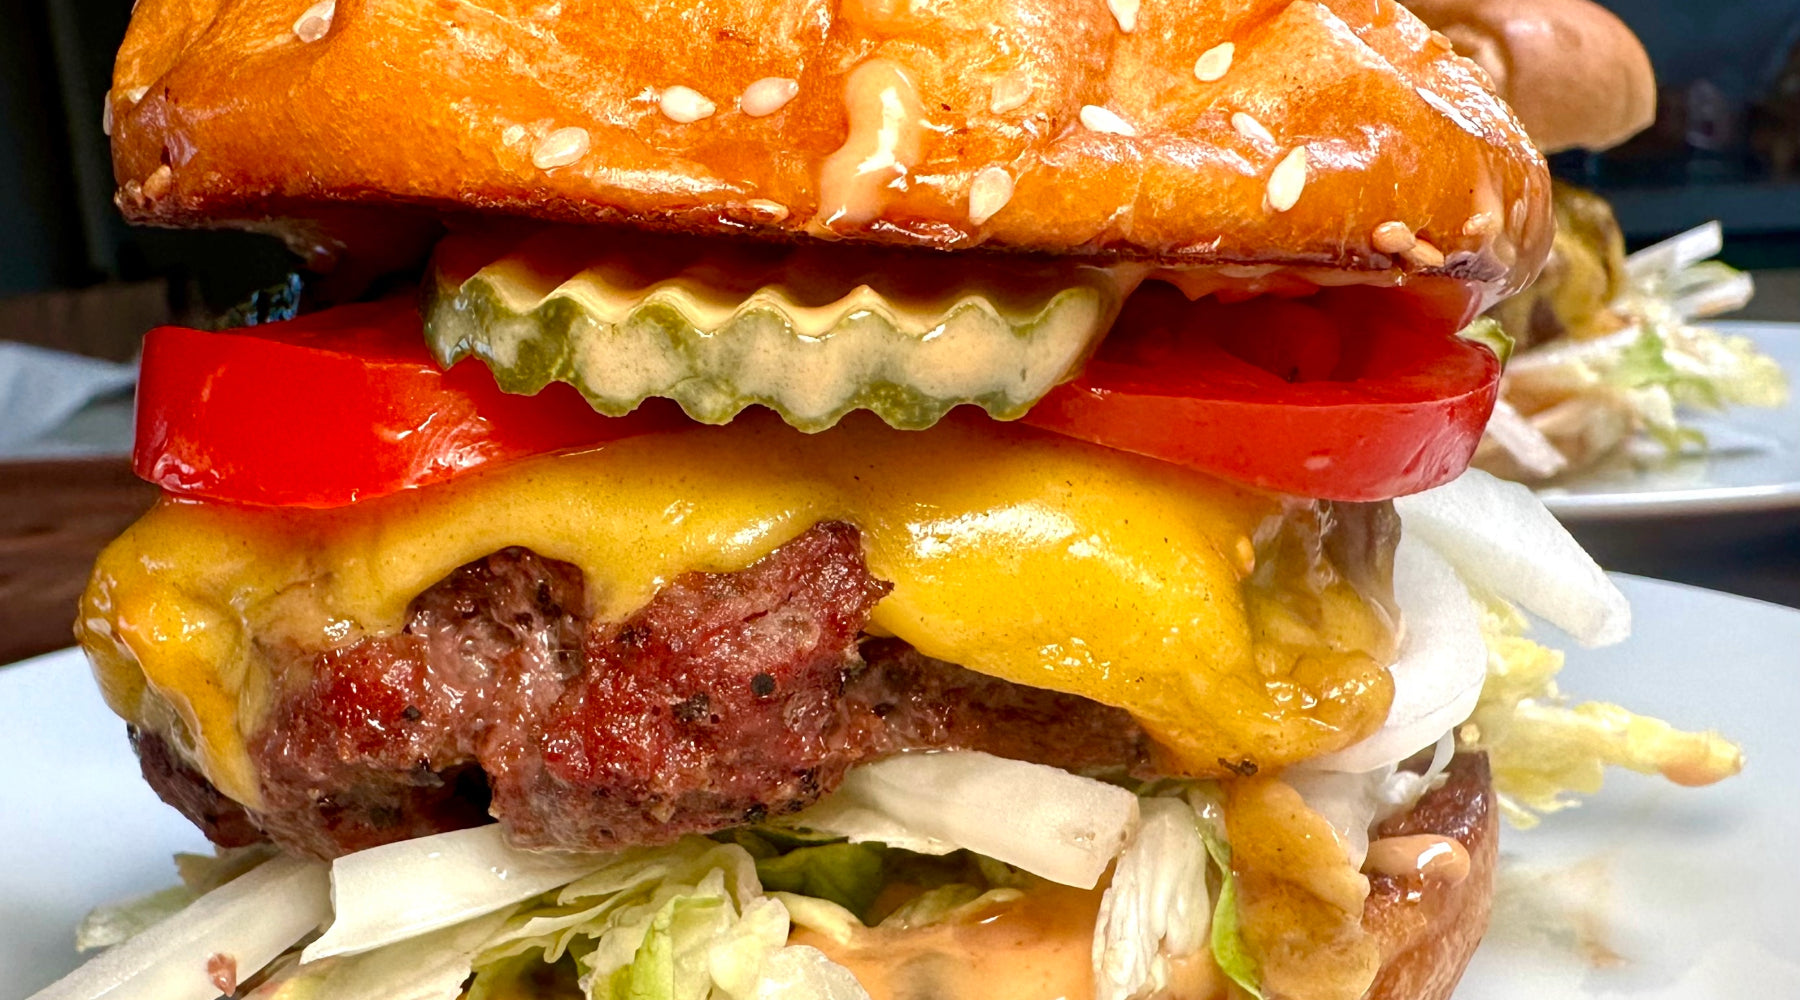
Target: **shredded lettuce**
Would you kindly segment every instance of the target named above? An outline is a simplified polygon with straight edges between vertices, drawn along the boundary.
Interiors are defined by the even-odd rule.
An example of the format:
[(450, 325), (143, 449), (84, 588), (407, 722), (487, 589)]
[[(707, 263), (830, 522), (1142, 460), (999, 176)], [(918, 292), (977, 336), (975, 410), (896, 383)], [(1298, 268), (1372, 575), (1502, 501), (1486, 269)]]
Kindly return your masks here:
[(666, 848), (625, 852), (613, 862), (513, 915), (485, 944), (474, 965), (479, 969), (496, 960), (536, 951), (549, 961), (574, 953), (587, 998), (613, 1000), (707, 1000), (716, 986), (730, 996), (744, 995), (764, 957), (785, 944), (789, 920), (782, 904), (762, 894), (753, 859), (742, 847), (690, 837)]
[(229, 882), (276, 855), (268, 844), (240, 848), (220, 848), (212, 855), (178, 853), (174, 859), (182, 884), (141, 896), (96, 908), (86, 915), (77, 930), (76, 949), (85, 952), (121, 944), (187, 907), (207, 893)]
[(76, 946), (78, 951), (85, 952), (121, 944), (191, 905), (200, 896), (184, 885), (179, 885), (120, 902), (97, 907), (86, 915), (77, 929)]
[(1554, 682), (1563, 665), (1563, 655), (1525, 638), (1526, 619), (1508, 603), (1490, 597), (1484, 601), (1483, 628), (1490, 649), (1489, 676), (1474, 714), (1460, 730), (1463, 741), (1487, 751), (1502, 812), (1517, 827), (1530, 828), (1544, 815), (1577, 804), (1571, 794), (1592, 794), (1600, 789), (1607, 765), (1664, 776), (1682, 785), (1709, 784), (1738, 773), (1744, 763), (1740, 749), (1716, 733), (1689, 733), (1612, 704), (1593, 702), (1572, 705)]
[(496, 824), (385, 844), (338, 858), (330, 869), (334, 918), (325, 933), (305, 949), (301, 958), (308, 963), (337, 955), (359, 953), (412, 938), (526, 901), (602, 867), (612, 855), (530, 852), (510, 847)]
[(1113, 878), (1100, 903), (1093, 945), (1096, 996), (1102, 1000), (1141, 1000), (1168, 986), (1170, 961), (1191, 955), (1207, 944), (1210, 919), (1207, 879), (1208, 853), (1199, 831), (1199, 820), (1190, 804), (1178, 798), (1158, 797), (1142, 800), (1142, 822), (1115, 864)]
[(275, 974), (250, 994), (246, 1000), (458, 1000), (472, 972), (471, 953), (508, 915), (504, 910), (362, 953), (338, 956), (304, 964), (292, 964)]
[(1237, 882), (1231, 866), (1231, 849), (1226, 833), (1223, 810), (1214, 791), (1197, 782), (1188, 792), (1187, 798), (1196, 815), (1202, 841), (1213, 862), (1220, 879), (1212, 917), (1209, 943), (1215, 963), (1224, 974), (1249, 995), (1261, 1000), (1261, 971), (1244, 938), (1237, 900)]
[(907, 901), (882, 920), (879, 927), (900, 929), (915, 929), (946, 923), (967, 923), (977, 921), (982, 915), (1016, 902), (1024, 896), (1023, 890), (1009, 887), (983, 889), (969, 883), (960, 882), (947, 884), (926, 891)]
[(901, 754), (851, 770), (835, 794), (784, 821), (796, 828), (837, 835), (856, 843), (876, 842), (922, 854), (941, 855), (964, 849), (1010, 864), (1051, 881), (1080, 888), (1093, 888), (1120, 850), (1138, 820), (1138, 798), (1127, 790), (1050, 766), (968, 751)]
[(327, 867), (320, 862), (278, 857), (260, 864), (108, 950), (34, 996), (36, 1000), (212, 1000), (220, 993), (211, 966), (216, 955), (230, 956), (232, 963), (216, 975), (240, 982), (254, 976), (326, 921), (331, 913)]
[(1515, 342), (1498, 320), (1488, 316), (1481, 316), (1458, 333), (1459, 337), (1481, 344), (1493, 352), (1503, 365), (1510, 360), (1515, 348)]
[(786, 892), (829, 900), (866, 919), (885, 883), (883, 849), (876, 845), (839, 842), (795, 849), (786, 853), (759, 857), (756, 863), (757, 874), (765, 890)]
[(811, 930), (838, 945), (848, 945), (866, 925), (856, 915), (840, 905), (820, 898), (776, 891), (770, 895), (781, 902), (788, 910), (792, 926)]
[[(756, 859), (742, 846), (693, 837), (667, 847), (627, 850), (586, 866), (593, 871), (524, 902), (357, 954), (341, 954), (280, 969), (252, 995), (262, 1000), (457, 1000), (468, 982), (470, 998), (506, 997), (521, 983), (535, 983), (533, 996), (555, 986), (588, 1000), (861, 1000), (866, 996), (848, 974), (815, 949), (787, 946), (790, 918), (782, 897), (764, 894)], [(847, 854), (825, 850), (842, 844), (799, 848), (809, 861), (792, 867), (841, 867)], [(835, 865), (821, 864), (828, 854), (837, 856)]]
[(1503, 386), (1504, 397), (1526, 413), (1523, 423), (1540, 432), (1535, 436), (1523, 433), (1523, 427), (1504, 425), (1488, 439), (1512, 457), (1521, 469), (1543, 478), (1598, 457), (1598, 447), (1616, 442), (1617, 434), (1591, 430), (1603, 424), (1620, 424), (1622, 432), (1644, 432), (1672, 453), (1706, 444), (1703, 434), (1683, 422), (1684, 411), (1715, 411), (1731, 406), (1777, 407), (1787, 400), (1789, 385), (1777, 363), (1747, 338), (1726, 334), (1699, 321), (1743, 307), (1755, 291), (1751, 278), (1710, 257), (1723, 245), (1716, 222), (1684, 233), (1627, 257), (1625, 286), (1608, 307), (1626, 327), (1604, 336), (1559, 341), (1521, 353), (1508, 367)]

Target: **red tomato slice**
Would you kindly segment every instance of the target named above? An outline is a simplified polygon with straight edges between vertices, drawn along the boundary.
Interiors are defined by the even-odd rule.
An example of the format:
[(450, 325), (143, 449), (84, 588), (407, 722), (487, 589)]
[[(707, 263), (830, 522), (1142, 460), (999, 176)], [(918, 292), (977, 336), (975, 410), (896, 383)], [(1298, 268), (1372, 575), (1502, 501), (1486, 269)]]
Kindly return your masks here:
[(673, 406), (648, 406), (625, 418), (599, 415), (568, 385), (553, 384), (535, 397), (509, 395), (499, 390), (487, 369), (472, 361), (441, 372), (426, 351), (416, 302), (394, 298), (383, 302), (340, 307), (286, 322), (222, 333), (162, 326), (146, 336), (139, 384), (134, 469), (139, 476), (175, 493), (248, 504), (331, 507), (442, 481), (485, 464), (588, 445), (669, 427), (682, 419)]
[[(1152, 282), (1133, 295), (1108, 339), (1077, 380), (1054, 390), (1027, 415), (1026, 422), (1066, 436), (1163, 460), (1272, 491), (1335, 500), (1379, 500), (1440, 485), (1465, 469), (1497, 397), (1500, 364), (1488, 349), (1453, 336), (1473, 308), (1461, 292), (1410, 297), (1375, 289), (1329, 289), (1306, 299), (1188, 300), (1168, 285)], [(329, 310), (294, 321), (221, 334), (167, 326), (147, 335), (140, 381), (135, 469), (140, 476), (178, 494), (249, 504), (330, 507), (439, 482), (485, 464), (592, 445), (683, 424), (675, 405), (657, 399), (626, 419), (597, 415), (572, 388), (556, 382), (534, 397), (502, 393), (485, 367), (469, 362), (441, 372), (426, 353), (416, 305), (401, 299)]]
[(1024, 422), (1082, 440), (1155, 458), (1268, 490), (1321, 499), (1372, 501), (1418, 492), (1449, 481), (1466, 469), (1497, 397), (1501, 363), (1489, 349), (1453, 335), (1472, 317), (1473, 303), (1451, 286), (1415, 296), (1368, 288), (1329, 289), (1304, 299), (1257, 298), (1230, 303), (1209, 298), (1193, 303), (1167, 284), (1150, 283), (1130, 298), (1107, 340), (1076, 381), (1058, 387), (1029, 412)]

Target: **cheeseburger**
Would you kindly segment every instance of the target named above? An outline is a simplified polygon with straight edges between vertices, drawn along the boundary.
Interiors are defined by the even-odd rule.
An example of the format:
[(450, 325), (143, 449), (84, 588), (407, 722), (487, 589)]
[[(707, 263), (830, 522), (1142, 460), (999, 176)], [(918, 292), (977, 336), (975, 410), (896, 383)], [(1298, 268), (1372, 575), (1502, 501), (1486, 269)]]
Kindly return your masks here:
[(95, 913), (82, 940), (108, 949), (41, 997), (288, 998), (1264, 998), (1443, 1000), (1486, 925), (1501, 813), (1529, 823), (1616, 763), (1704, 784), (1738, 768), (1735, 748), (1603, 705), (1569, 706), (1553, 684), (1559, 657), (1525, 638), (1518, 603), (1588, 644), (1618, 640), (1629, 626), (1622, 597), (1525, 491), (1465, 470), (1499, 390), (1500, 363), (1478, 314), (1534, 278), (1551, 246), (1551, 187), (1543, 160), (1478, 70), (1399, 4), (1136, 2), (402, 4), (381, 0), (142, 0), (120, 55), (109, 105), (121, 209), (135, 222), (278, 232), (334, 280), (412, 266), (416, 287), (234, 332), (159, 328), (145, 341), (135, 463), (165, 498), (99, 558), (75, 629), (154, 789), (220, 846), (218, 857), (183, 859), (184, 887)]
[[(1552, 187), (1555, 236), (1547, 265), (1532, 285), (1491, 312), (1519, 350), (1502, 383), (1502, 396), (1475, 461), (1477, 466), (1509, 478), (1536, 482), (1592, 467), (1647, 435), (1673, 452), (1705, 442), (1680, 420), (1681, 410), (1739, 405), (1778, 406), (1786, 399), (1786, 379), (1773, 361), (1742, 336), (1726, 336), (1695, 321), (1744, 307), (1753, 293), (1752, 279), (1710, 258), (1722, 248), (1721, 230), (1714, 222), (1627, 257), (1623, 237), (1609, 204), (1596, 194), (1559, 180)], [(1618, 17), (1591, 0), (1406, 0), (1413, 11), (1485, 70), (1541, 152), (1606, 151), (1653, 124), (1657, 91), (1650, 61), (1639, 40)]]

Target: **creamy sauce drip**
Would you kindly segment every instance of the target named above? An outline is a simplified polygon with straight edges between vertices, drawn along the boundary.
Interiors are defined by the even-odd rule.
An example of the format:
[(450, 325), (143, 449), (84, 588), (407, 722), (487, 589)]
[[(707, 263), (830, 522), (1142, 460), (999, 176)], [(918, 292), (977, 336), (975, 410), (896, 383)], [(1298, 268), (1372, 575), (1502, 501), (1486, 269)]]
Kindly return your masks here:
[(1420, 878), (1456, 885), (1469, 876), (1471, 862), (1467, 849), (1458, 841), (1452, 838), (1427, 834), (1383, 838), (1371, 844), (1364, 868), (1372, 873), (1401, 878)]
[(1308, 808), (1292, 787), (1279, 780), (1260, 777), (1223, 783), (1226, 821), (1246, 943), (1258, 963), (1265, 992), (1273, 996), (1304, 997), (1310, 1000), (1356, 1000), (1365, 994), (1381, 965), (1379, 947), (1362, 927), (1362, 915), (1369, 888), (1367, 879), (1351, 865), (1341, 837), (1322, 816)]
[[(1089, 891), (1041, 882), (1015, 901), (981, 913), (975, 919), (915, 929), (880, 926), (859, 930), (846, 942), (835, 941), (810, 929), (796, 929), (789, 943), (816, 947), (853, 972), (874, 1000), (989, 1000), (1002, 995), (1008, 1000), (1091, 1000), (1095, 996), (1093, 940), (1104, 885)], [(1198, 952), (1170, 962), (1168, 986), (1157, 1000), (1219, 1000), (1227, 995), (1225, 979), (1205, 947)]]
[(821, 163), (819, 174), (819, 206), (814, 227), (829, 233), (837, 227), (857, 228), (880, 217), (897, 189), (904, 186), (922, 151), (926, 124), (922, 105), (914, 81), (904, 69), (889, 60), (873, 59), (860, 65), (847, 77), (843, 97), (850, 127), (844, 144)]
[[(1015, 902), (993, 909), (968, 922), (939, 924), (923, 929), (906, 930), (880, 926), (857, 931), (848, 943), (839, 943), (808, 929), (796, 930), (789, 943), (815, 946), (855, 974), (874, 1000), (989, 1000), (1002, 994), (1009, 1000), (1092, 1000), (1093, 992), (1092, 942), (1102, 889), (1084, 890), (1055, 885), (1039, 885)], [(1184, 976), (1195, 981), (1218, 980), (1209, 961), (1184, 964)], [(1210, 991), (1179, 994), (1197, 999), (1214, 995)], [(1204, 966), (1197, 972), (1185, 965)]]

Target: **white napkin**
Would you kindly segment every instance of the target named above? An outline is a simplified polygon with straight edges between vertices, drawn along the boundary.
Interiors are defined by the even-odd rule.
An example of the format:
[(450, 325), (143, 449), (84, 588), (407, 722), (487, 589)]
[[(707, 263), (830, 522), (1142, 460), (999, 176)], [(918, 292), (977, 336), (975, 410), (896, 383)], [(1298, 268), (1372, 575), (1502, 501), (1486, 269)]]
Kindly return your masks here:
[(136, 365), (111, 362), (14, 342), (0, 341), (0, 457), (20, 452), (35, 439), (57, 428), (89, 403), (131, 387), (136, 381)]

